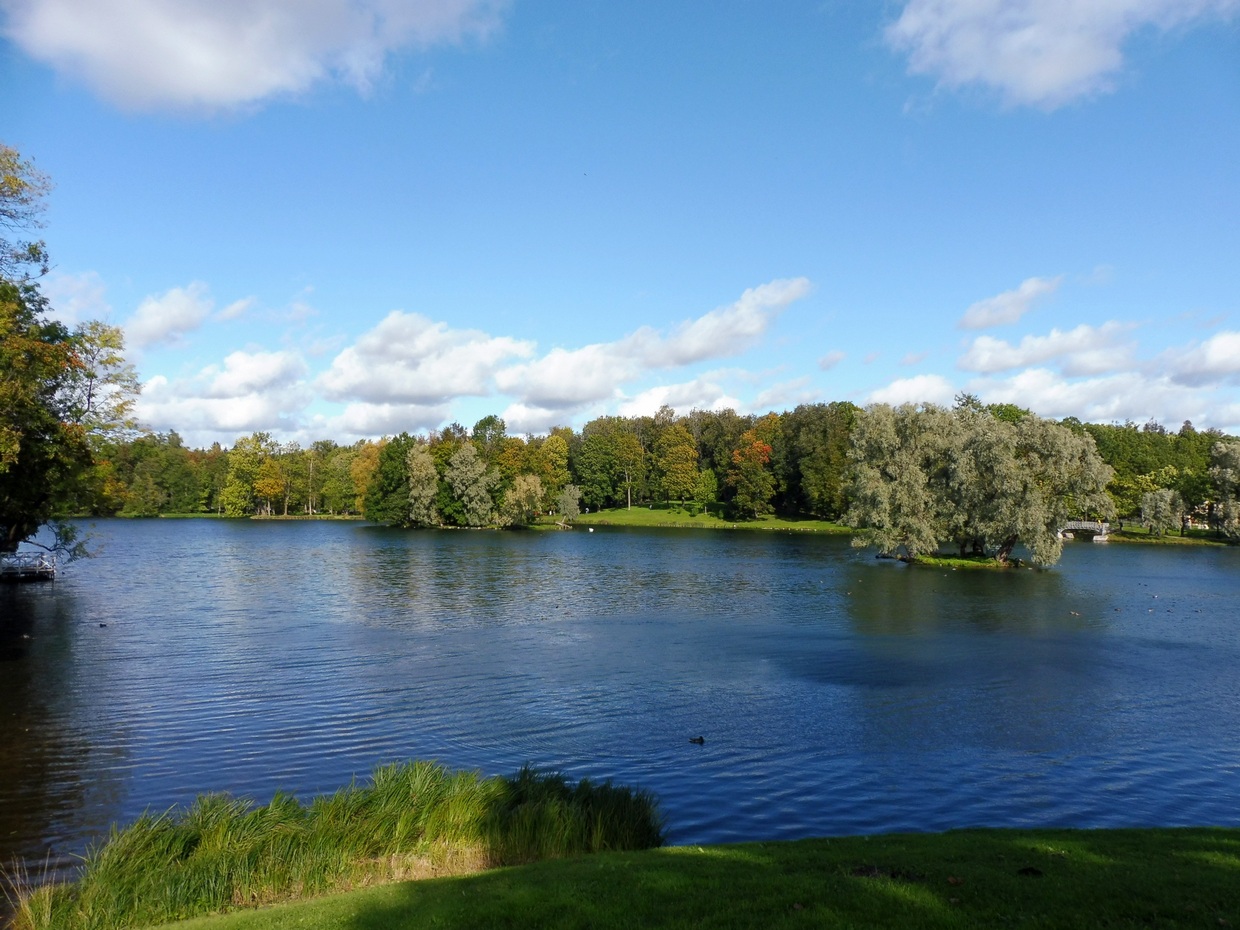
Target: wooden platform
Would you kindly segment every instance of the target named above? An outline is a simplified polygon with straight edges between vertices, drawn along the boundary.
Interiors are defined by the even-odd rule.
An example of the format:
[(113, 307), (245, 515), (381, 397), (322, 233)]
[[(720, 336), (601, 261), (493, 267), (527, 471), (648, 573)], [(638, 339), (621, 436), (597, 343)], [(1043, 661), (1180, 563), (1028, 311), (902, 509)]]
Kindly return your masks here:
[(0, 583), (48, 580), (52, 580), (56, 577), (57, 565), (55, 556), (51, 553), (33, 552), (23, 552), (0, 556)]

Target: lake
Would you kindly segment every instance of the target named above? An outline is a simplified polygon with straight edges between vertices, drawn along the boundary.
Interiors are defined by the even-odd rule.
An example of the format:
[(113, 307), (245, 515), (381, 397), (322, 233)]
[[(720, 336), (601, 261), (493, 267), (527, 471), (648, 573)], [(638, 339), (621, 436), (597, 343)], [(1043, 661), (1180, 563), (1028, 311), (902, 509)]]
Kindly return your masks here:
[(70, 565), (57, 582), (0, 587), (0, 861), (59, 867), (118, 822), (188, 802), (200, 791), (226, 791), (264, 801), (281, 788), (303, 797), (334, 790), (383, 762), (423, 757), (489, 774), (512, 773), (524, 763), (651, 789), (661, 800), (672, 844), (982, 826), (1240, 825), (1240, 549), (1151, 547), (1074, 542), (1052, 571), (947, 571), (878, 560), (835, 536), (735, 531), (403, 532), (350, 522), (118, 521), (94, 522), (98, 558)]

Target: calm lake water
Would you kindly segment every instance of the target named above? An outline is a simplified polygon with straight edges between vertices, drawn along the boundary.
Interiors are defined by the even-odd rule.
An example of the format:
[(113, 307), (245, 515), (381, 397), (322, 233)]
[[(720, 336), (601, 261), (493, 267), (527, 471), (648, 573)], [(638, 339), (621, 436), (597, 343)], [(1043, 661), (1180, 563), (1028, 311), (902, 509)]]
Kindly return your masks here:
[(0, 586), (0, 861), (61, 864), (121, 821), (188, 802), (200, 791), (227, 791), (265, 801), (279, 787), (304, 796), (331, 791), (387, 761), (424, 757), (489, 773), (511, 773), (525, 763), (649, 788), (660, 796), (673, 844), (976, 826), (1240, 825), (1240, 549), (1164, 549), (1074, 542), (1053, 572), (946, 572), (875, 560), (838, 537), (741, 532), (401, 532), (353, 523), (213, 521), (98, 521), (98, 558), (70, 566), (56, 583)]

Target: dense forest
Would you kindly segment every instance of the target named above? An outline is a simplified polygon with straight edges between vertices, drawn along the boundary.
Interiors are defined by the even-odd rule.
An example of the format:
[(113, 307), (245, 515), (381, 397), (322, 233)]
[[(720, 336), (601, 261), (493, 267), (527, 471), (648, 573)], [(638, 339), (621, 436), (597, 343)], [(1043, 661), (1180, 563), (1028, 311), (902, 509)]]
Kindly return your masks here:
[[(894, 460), (894, 452), (860, 444), (857, 427), (883, 406), (866, 409), (844, 402), (801, 405), (790, 411), (759, 416), (699, 409), (680, 416), (667, 406), (652, 416), (596, 418), (577, 431), (563, 426), (544, 436), (511, 436), (502, 418), (487, 415), (469, 430), (457, 423), (427, 435), (401, 435), (342, 446), (326, 439), (307, 446), (278, 442), (265, 432), (239, 438), (231, 448), (187, 449), (176, 434), (145, 434), (109, 444), (97, 464), (92, 512), (101, 515), (152, 516), (161, 514), (278, 515), (357, 515), (396, 525), (510, 525), (530, 522), (539, 514), (679, 501), (695, 512), (708, 507), (739, 520), (773, 513), (843, 520), (855, 506), (866, 462)], [(1153, 421), (1143, 425), (1082, 423), (1070, 417), (1057, 426), (1091, 444), (1109, 469), (1104, 486), (1115, 516), (1168, 528), (1190, 523), (1224, 526), (1235, 491), (1239, 443), (1215, 430), (1197, 430), (1188, 421), (1174, 432)], [(952, 411), (918, 407), (950, 416), (927, 433), (936, 437), (935, 459), (948, 461), (975, 439), (953, 434), (950, 425), (968, 413), (972, 422), (1026, 426), (1048, 422), (1010, 404), (985, 406), (963, 394)]]

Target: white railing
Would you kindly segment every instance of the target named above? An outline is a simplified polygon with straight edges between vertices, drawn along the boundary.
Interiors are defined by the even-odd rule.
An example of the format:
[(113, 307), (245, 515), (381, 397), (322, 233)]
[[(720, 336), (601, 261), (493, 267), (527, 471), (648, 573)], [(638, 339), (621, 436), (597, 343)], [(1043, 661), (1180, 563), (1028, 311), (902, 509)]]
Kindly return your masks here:
[(46, 552), (20, 552), (0, 555), (0, 578), (32, 579), (43, 578), (54, 578), (57, 570), (56, 555)]

